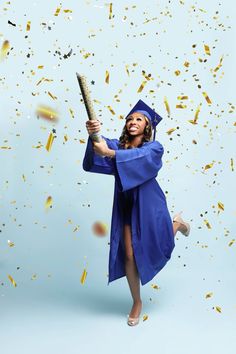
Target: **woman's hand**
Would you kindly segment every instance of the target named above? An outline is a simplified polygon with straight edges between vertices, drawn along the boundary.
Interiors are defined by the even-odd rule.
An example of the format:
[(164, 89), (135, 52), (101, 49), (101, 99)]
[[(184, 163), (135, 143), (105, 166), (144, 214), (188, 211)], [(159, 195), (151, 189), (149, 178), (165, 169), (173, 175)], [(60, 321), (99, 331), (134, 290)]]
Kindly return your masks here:
[(101, 128), (101, 124), (99, 120), (90, 120), (86, 121), (86, 128), (88, 132), (89, 136), (90, 135), (94, 133), (98, 133), (99, 132)]
[(93, 148), (95, 152), (96, 153), (101, 156), (105, 156), (109, 154), (108, 151), (109, 153), (109, 147), (108, 147), (106, 142), (103, 138), (101, 142), (97, 142), (93, 141)]

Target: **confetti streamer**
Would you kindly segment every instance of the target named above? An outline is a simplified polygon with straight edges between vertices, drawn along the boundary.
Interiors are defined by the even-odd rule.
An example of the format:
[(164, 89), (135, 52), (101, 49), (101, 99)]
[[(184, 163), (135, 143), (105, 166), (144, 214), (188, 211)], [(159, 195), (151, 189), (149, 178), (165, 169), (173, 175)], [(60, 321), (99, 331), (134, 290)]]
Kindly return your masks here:
[(51, 132), (50, 134), (47, 141), (46, 147), (45, 147), (48, 152), (51, 150), (52, 145), (54, 138), (54, 136)]
[(26, 27), (26, 31), (30, 31), (31, 25), (31, 21), (28, 21)]
[(105, 81), (108, 85), (109, 83), (109, 73), (110, 72), (106, 71)]
[(109, 6), (109, 19), (112, 19), (112, 5), (114, 4), (110, 3)]
[(50, 107), (46, 106), (39, 106), (37, 109), (36, 114), (40, 116), (41, 117), (45, 118), (49, 120), (52, 120), (57, 121), (58, 117), (58, 113)]
[(14, 287), (18, 286), (17, 285), (15, 281), (11, 276), (12, 275), (8, 275), (9, 280), (10, 280)]
[(8, 40), (5, 40), (2, 45), (0, 53), (0, 61), (3, 61), (7, 56), (8, 52), (10, 48), (10, 44)]
[(87, 276), (87, 272), (85, 268), (82, 274), (80, 282), (81, 280), (81, 284), (84, 284), (85, 281)]
[(145, 88), (144, 87), (148, 81), (143, 81), (139, 88), (138, 87), (137, 93), (143, 92), (141, 91)]
[(166, 97), (164, 97), (164, 102), (168, 115), (170, 115), (170, 108)]
[(51, 207), (52, 205), (52, 197), (50, 196), (48, 196), (46, 201), (45, 204), (45, 209), (47, 209)]
[(206, 54), (209, 55), (211, 55), (209, 46), (208, 45), (204, 45), (204, 49)]
[(206, 92), (202, 92), (202, 93), (206, 100), (209, 105), (212, 104), (211, 100), (210, 99)]
[(112, 114), (115, 115), (115, 113), (111, 106), (107, 106), (107, 107)]

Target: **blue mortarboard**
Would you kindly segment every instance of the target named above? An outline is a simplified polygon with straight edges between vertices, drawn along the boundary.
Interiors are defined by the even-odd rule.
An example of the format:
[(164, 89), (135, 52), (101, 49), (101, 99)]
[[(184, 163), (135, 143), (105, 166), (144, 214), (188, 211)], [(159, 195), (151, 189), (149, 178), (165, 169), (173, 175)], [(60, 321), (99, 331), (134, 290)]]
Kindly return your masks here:
[(153, 142), (155, 140), (156, 132), (156, 127), (157, 125), (162, 119), (155, 111), (140, 99), (136, 104), (125, 118), (126, 118), (130, 115), (135, 112), (138, 112), (143, 114), (150, 120), (152, 127), (154, 130)]

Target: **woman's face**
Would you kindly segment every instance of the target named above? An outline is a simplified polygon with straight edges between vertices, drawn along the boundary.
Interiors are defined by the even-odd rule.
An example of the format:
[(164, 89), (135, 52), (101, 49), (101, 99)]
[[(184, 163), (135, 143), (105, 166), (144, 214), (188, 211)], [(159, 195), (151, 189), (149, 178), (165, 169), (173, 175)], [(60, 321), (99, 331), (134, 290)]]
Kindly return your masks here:
[(143, 134), (145, 128), (147, 124), (147, 118), (142, 114), (138, 112), (134, 112), (126, 118), (126, 128), (128, 132), (131, 136), (134, 136), (138, 135)]

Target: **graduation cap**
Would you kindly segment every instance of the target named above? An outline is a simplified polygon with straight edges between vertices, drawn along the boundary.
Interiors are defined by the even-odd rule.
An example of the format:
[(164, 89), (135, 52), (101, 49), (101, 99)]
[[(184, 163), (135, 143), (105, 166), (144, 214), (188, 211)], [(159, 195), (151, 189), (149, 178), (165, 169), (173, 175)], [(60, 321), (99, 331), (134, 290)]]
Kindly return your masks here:
[(156, 132), (156, 127), (157, 125), (162, 119), (155, 111), (144, 102), (140, 99), (132, 109), (126, 117), (126, 118), (130, 115), (135, 112), (138, 112), (144, 114), (149, 120), (154, 130), (153, 142), (155, 140)]

